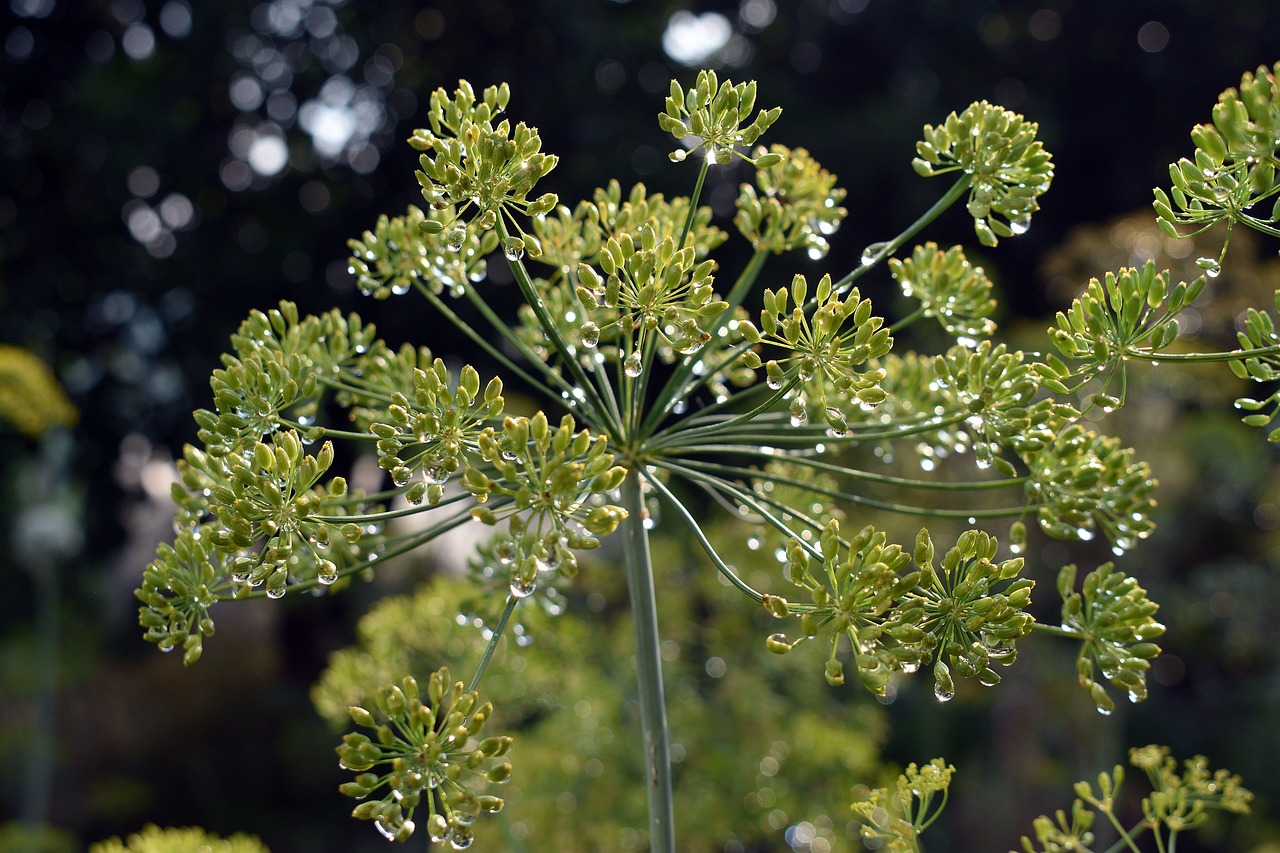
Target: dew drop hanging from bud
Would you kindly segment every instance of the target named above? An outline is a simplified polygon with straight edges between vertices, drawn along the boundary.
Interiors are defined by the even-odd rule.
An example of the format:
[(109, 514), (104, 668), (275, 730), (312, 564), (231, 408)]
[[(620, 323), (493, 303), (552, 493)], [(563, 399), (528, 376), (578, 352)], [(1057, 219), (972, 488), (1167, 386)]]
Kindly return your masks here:
[(454, 227), (449, 233), (446, 243), (447, 247), (452, 251), (459, 251), (466, 238), (466, 227), (460, 224)]
[(1209, 278), (1217, 278), (1221, 271), (1221, 265), (1217, 259), (1206, 257), (1200, 257), (1195, 260), (1196, 266), (1202, 269)]
[(623, 365), (624, 373), (629, 377), (634, 379), (639, 377), (643, 370), (643, 364), (639, 351), (634, 351), (624, 359)]

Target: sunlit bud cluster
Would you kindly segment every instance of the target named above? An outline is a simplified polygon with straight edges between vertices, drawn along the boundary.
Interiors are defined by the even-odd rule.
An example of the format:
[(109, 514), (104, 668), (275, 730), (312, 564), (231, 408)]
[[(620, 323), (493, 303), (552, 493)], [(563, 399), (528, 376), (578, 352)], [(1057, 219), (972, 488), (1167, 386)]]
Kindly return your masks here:
[[(1190, 133), (1196, 148), (1192, 161), (1184, 158), (1170, 165), (1171, 190), (1154, 189), (1158, 225), (1171, 236), (1179, 236), (1176, 225), (1191, 224), (1199, 231), (1219, 221), (1237, 222), (1274, 235), (1274, 225), (1280, 218), (1280, 197), (1275, 198), (1277, 151), (1280, 147), (1280, 87), (1277, 83), (1280, 62), (1273, 68), (1262, 66), (1243, 75), (1239, 86), (1223, 91), (1212, 112), (1212, 123), (1196, 125)], [(1219, 274), (1222, 257), (1198, 259), (1198, 264), (1212, 276)]]
[(1161, 648), (1153, 641), (1165, 632), (1165, 626), (1153, 618), (1159, 608), (1133, 578), (1116, 571), (1111, 563), (1105, 563), (1085, 576), (1081, 590), (1075, 590), (1076, 566), (1070, 563), (1060, 570), (1057, 583), (1062, 600), (1062, 625), (1080, 638), (1081, 648), (1077, 660), (1077, 672), (1080, 685), (1087, 690), (1100, 713), (1109, 714), (1115, 709), (1115, 703), (1101, 682), (1105, 680), (1125, 692), (1131, 702), (1141, 701), (1147, 697), (1146, 677), (1152, 660), (1160, 654)]
[(1007, 666), (1016, 661), (1016, 641), (1030, 632), (1035, 620), (1025, 609), (1029, 604), (1033, 581), (1019, 576), (1024, 565), (1021, 557), (997, 562), (998, 543), (992, 536), (977, 530), (964, 531), (944, 556), (940, 568), (933, 565), (934, 546), (927, 530), (919, 531), (913, 558), (921, 570), (919, 595), (923, 598), (924, 616), (920, 626), (927, 639), (925, 644), (934, 654), (935, 696), (944, 701), (954, 695), (954, 677), (974, 678), (988, 687), (1002, 680), (991, 664)]
[[(505, 231), (498, 219), (511, 216), (512, 209), (532, 218), (551, 211), (557, 206), (557, 198), (550, 192), (531, 200), (529, 196), (537, 182), (556, 166), (558, 157), (542, 153), (539, 132), (521, 122), (513, 128), (508, 120), (494, 121), (510, 100), (507, 84), (486, 88), (478, 100), (469, 82), (461, 80), (452, 97), (442, 88), (432, 93), (428, 113), (430, 128), (415, 129), (408, 142), (421, 153), (417, 175), (425, 201), (436, 210), (455, 205), (458, 217), (451, 225), (439, 219), (424, 219), (420, 227), (431, 233), (445, 233), (449, 248), (460, 247), (468, 238), (468, 228), (460, 218), (466, 216), (477, 234), (494, 230)], [(503, 251), (510, 260), (520, 259), (526, 252), (535, 257), (541, 252), (536, 239), (515, 226), (515, 235), (504, 238)]]
[(932, 242), (915, 247), (910, 257), (904, 260), (889, 259), (889, 269), (906, 297), (919, 301), (924, 316), (934, 318), (948, 334), (971, 345), (995, 332), (995, 322), (989, 318), (997, 305), (991, 294), (991, 284), (982, 268), (973, 266), (964, 255), (962, 247), (954, 246), (944, 252)]
[(708, 161), (717, 165), (727, 165), (735, 155), (751, 162), (759, 168), (767, 168), (781, 161), (782, 155), (772, 152), (751, 156), (738, 149), (750, 148), (781, 113), (781, 108), (760, 109), (752, 119), (756, 96), (755, 81), (734, 84), (727, 80), (721, 83), (714, 71), (703, 70), (698, 73), (694, 86), (687, 91), (673, 79), (664, 112), (658, 116), (660, 127), (680, 141), (695, 140), (690, 148), (679, 148), (671, 153), (670, 159), (677, 162), (684, 160), (689, 152), (703, 147)]
[(874, 788), (861, 799), (851, 805), (856, 820), (862, 824), (861, 835), (868, 848), (903, 853), (914, 853), (920, 849), (918, 837), (936, 818), (946, 805), (948, 790), (955, 768), (939, 757), (922, 767), (910, 762), (892, 788)]
[(438, 503), (444, 496), (446, 482), (467, 464), (466, 454), (473, 453), (485, 424), (499, 416), (503, 410), (502, 381), (492, 378), (482, 390), (478, 372), (469, 365), (462, 366), (455, 378), (438, 357), (427, 369), (415, 368), (412, 375), (412, 398), (403, 393), (394, 392), (381, 420), (372, 424), (369, 429), (376, 436), (380, 467), (388, 471), (397, 486), (409, 486), (405, 497), (411, 504)]
[(999, 238), (1024, 233), (1029, 227), (1032, 214), (1039, 209), (1038, 199), (1048, 188), (1053, 176), (1052, 158), (1037, 139), (1038, 125), (1004, 108), (982, 101), (974, 103), (959, 114), (952, 112), (940, 126), (924, 125), (923, 140), (917, 142), (917, 158), (912, 162), (916, 172), (925, 176), (961, 171), (969, 187), (967, 208), (974, 220), (975, 232), (983, 245), (996, 246)]
[(848, 406), (874, 407), (886, 398), (879, 384), (884, 372), (865, 363), (888, 354), (893, 341), (882, 317), (873, 314), (870, 300), (863, 298), (855, 287), (842, 295), (835, 292), (829, 275), (821, 277), (810, 302), (809, 286), (803, 275), (794, 276), (791, 288), (765, 289), (759, 327), (746, 323), (739, 324), (744, 338), (748, 343), (769, 345), (787, 351), (786, 355), (764, 362), (755, 348), (743, 352), (743, 364), (752, 370), (765, 366), (767, 385), (777, 391), (790, 384), (799, 388), (792, 409), (792, 425), (802, 425), (813, 415), (824, 419), (832, 433), (842, 435), (847, 432)]
[[(742, 183), (736, 203), (735, 225), (757, 250), (766, 250), (775, 254), (803, 248), (814, 261), (825, 257), (830, 248), (828, 238), (837, 231), (848, 211), (841, 206), (847, 191), (835, 186), (837, 177), (824, 169), (803, 148), (791, 149), (775, 144), (767, 150), (781, 158), (776, 164), (757, 169), (754, 184)], [(757, 152), (757, 160), (767, 152), (761, 147)]]
[(347, 243), (352, 254), (349, 260), (349, 272), (356, 276), (357, 285), (364, 295), (380, 299), (406, 294), (415, 286), (425, 287), (437, 295), (446, 291), (455, 296), (462, 295), (468, 282), (479, 283), (487, 274), (487, 256), (497, 249), (499, 238), (495, 232), (463, 227), (463, 240), (457, 240), (457, 230), (435, 232), (425, 222), (452, 223), (458, 218), (455, 205), (429, 208), (425, 215), (419, 207), (409, 206), (406, 215), (395, 217), (379, 216), (374, 229)]
[(355, 779), (340, 786), (341, 793), (361, 801), (351, 813), (357, 819), (372, 820), (384, 838), (406, 841), (417, 829), (414, 817), (419, 807), (427, 811), (426, 829), (433, 842), (449, 842), (454, 849), (468, 848), (474, 840), (473, 824), (479, 816), (500, 811), (505, 801), (486, 792), (488, 785), (505, 783), (511, 776), (511, 764), (500, 760), (511, 747), (511, 736), (481, 737), (482, 731), (493, 710), (491, 703), (481, 701), (476, 691), (466, 692), (461, 681), (452, 681), (446, 666), (430, 675), (424, 702), (415, 679), (406, 676), (400, 684), (387, 684), (377, 693), (374, 711), (351, 705), (349, 715), (359, 727), (373, 730), (373, 737), (358, 731), (345, 735), (336, 750), (342, 767), (357, 773)]
[(473, 517), (492, 526), (506, 520), (510, 544), (501, 557), (511, 571), (510, 593), (522, 598), (533, 593), (542, 574), (555, 571), (571, 576), (576, 569), (575, 551), (598, 547), (598, 538), (613, 532), (627, 513), (619, 507), (603, 502), (606, 495), (614, 491), (628, 474), (625, 468), (615, 465), (606, 437), (582, 430), (575, 433), (573, 416), (565, 415), (554, 429), (541, 411), (531, 418), (507, 417), (501, 429), (487, 428), (478, 436), (478, 453), (491, 468), (489, 472), (473, 466), (464, 471), (462, 482), (480, 504), (497, 503), (495, 508), (484, 505), (473, 511)]
[(1150, 516), (1156, 506), (1153, 494), (1156, 483), (1146, 462), (1134, 460), (1134, 450), (1122, 446), (1117, 439), (1100, 435), (1075, 422), (1063, 429), (1053, 442), (1024, 457), (1031, 476), (1026, 486), (1028, 504), (1036, 508), (1041, 529), (1056, 538), (1090, 540), (1100, 530), (1119, 553), (1129, 549), (1155, 529)]

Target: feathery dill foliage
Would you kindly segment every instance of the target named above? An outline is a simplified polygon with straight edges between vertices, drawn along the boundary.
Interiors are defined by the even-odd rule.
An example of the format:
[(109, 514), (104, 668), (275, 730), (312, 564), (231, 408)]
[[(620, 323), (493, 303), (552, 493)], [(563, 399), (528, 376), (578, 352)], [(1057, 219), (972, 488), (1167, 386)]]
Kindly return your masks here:
[[(478, 697), (490, 658), (506, 633), (524, 650), (521, 613), (559, 613), (577, 573), (603, 571), (587, 554), (618, 535), (632, 608), (650, 850), (672, 851), (676, 836), (650, 536), (654, 518), (705, 553), (705, 566), (784, 625), (759, 643), (782, 656), (817, 640), (822, 677), (832, 686), (854, 681), (878, 696), (924, 667), (941, 702), (969, 682), (992, 687), (1032, 631), (1078, 643), (1078, 683), (1103, 715), (1116, 708), (1106, 683), (1139, 702), (1163, 626), (1140, 583), (1119, 566), (1152, 530), (1155, 481), (1147, 464), (1094, 426), (1125, 401), (1130, 361), (1220, 361), (1265, 391), (1237, 403), (1259, 427), (1280, 413), (1280, 344), (1270, 312), (1251, 308), (1236, 351), (1193, 354), (1180, 345), (1178, 318), (1209, 282), (1173, 283), (1153, 266), (1109, 272), (1089, 284), (1046, 334), (1056, 353), (1021, 352), (999, 338), (991, 283), (959, 246), (907, 245), (944, 211), (962, 200), (984, 247), (1026, 232), (1054, 173), (1033, 121), (982, 101), (923, 129), (914, 170), (955, 180), (932, 207), (895, 236), (867, 247), (858, 266), (809, 279), (786, 270), (789, 252), (822, 261), (843, 220), (845, 189), (803, 149), (757, 144), (782, 111), (756, 107), (756, 84), (727, 82), (704, 70), (689, 89), (674, 80), (658, 124), (679, 143), (670, 160), (695, 166), (691, 196), (670, 198), (613, 181), (571, 206), (543, 188), (558, 159), (542, 151), (538, 130), (507, 118), (509, 87), (439, 89), (430, 96), (426, 127), (412, 134), (425, 206), (379, 220), (349, 247), (360, 290), (378, 300), (418, 298), (412, 308), (454, 325), (470, 341), (473, 364), (452, 365), (423, 346), (390, 349), (358, 315), (301, 316), (291, 302), (249, 315), (212, 378), (213, 408), (196, 412), (200, 444), (183, 453), (176, 541), (161, 546), (138, 591), (146, 639), (195, 663), (214, 628), (212, 612), (230, 600), (340, 591), (388, 561), (472, 520), (494, 529), (473, 560), (475, 594), (458, 626), (483, 613), (484, 650), (466, 685), (443, 670), (398, 674), (348, 715), (361, 728), (337, 747), (358, 817), (403, 840), (423, 821), (431, 838), (463, 849), (503, 799), (487, 789), (521, 772), (519, 738), (480, 730), (488, 718), (512, 719)], [(1222, 94), (1211, 123), (1194, 129), (1195, 158), (1173, 164), (1171, 191), (1156, 189), (1155, 212), (1167, 233), (1226, 220), (1278, 236), (1280, 116), (1275, 70), (1262, 67)], [(1124, 831), (1109, 810), (1122, 771), (1080, 788), (1070, 817), (1040, 818), (1023, 849), (1089, 849), (1094, 808), (1129, 838), (1193, 829), (1208, 810), (1245, 811), (1248, 793), (1195, 758), (1183, 772), (1152, 746), (1133, 754), (1154, 785), (1139, 825)], [(944, 805), (953, 768), (937, 758), (853, 806), (868, 839), (890, 850), (913, 850)], [(1028, 524), (1060, 540), (1106, 539), (1120, 563), (1057, 573), (1061, 622), (1039, 623), (1028, 608), (1046, 569), (1022, 557)], [(770, 588), (737, 567), (710, 514), (721, 513), (777, 549)], [(699, 199), (708, 170), (733, 164), (756, 171), (742, 183), (733, 222), (718, 223)], [(969, 529), (940, 541), (925, 527), (905, 546), (898, 531), (855, 521), (866, 514), (965, 521)], [(902, 317), (885, 317), (857, 285), (867, 275), (891, 276), (910, 306)], [(733, 226), (755, 251), (742, 269), (722, 270), (715, 254)], [(514, 309), (486, 283), (491, 263), (507, 265), (522, 303)], [(361, 491), (345, 478), (358, 457), (376, 458), (383, 481)], [(414, 632), (453, 631), (453, 613)], [(534, 402), (508, 412), (510, 388)], [(1200, 263), (1213, 278), (1222, 257)]]

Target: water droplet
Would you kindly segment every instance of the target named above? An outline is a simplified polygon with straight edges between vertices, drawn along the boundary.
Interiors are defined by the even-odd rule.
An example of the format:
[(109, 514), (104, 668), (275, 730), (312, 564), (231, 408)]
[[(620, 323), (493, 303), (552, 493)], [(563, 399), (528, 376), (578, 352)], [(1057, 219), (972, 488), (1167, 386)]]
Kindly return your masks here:
[(505, 245), (503, 251), (505, 258), (511, 262), (515, 262), (521, 259), (524, 255), (524, 247), (522, 241), (518, 243), (514, 241)]
[(375, 821), (374, 825), (377, 830), (382, 836), (388, 840), (395, 840), (396, 832), (383, 825), (382, 821)]
[(390, 288), (392, 294), (397, 295), (404, 295), (408, 293), (411, 288), (411, 286), (409, 282), (405, 280), (398, 280)]
[(639, 351), (635, 351), (626, 357), (623, 364), (624, 373), (629, 377), (634, 379), (639, 377), (643, 370), (643, 363)]
[(1030, 215), (1023, 216), (1010, 220), (1009, 225), (1010, 230), (1016, 235), (1026, 234), (1030, 226)]
[(1215, 278), (1221, 273), (1221, 265), (1217, 259), (1206, 257), (1201, 257), (1196, 259), (1196, 266), (1203, 270), (1208, 277)]
[(879, 242), (869, 245), (863, 252), (860, 261), (863, 267), (868, 267), (872, 266), (882, 260), (889, 247), (889, 243), (885, 242)]
[(588, 348), (593, 348), (598, 345), (600, 337), (600, 329), (598, 325), (591, 321), (586, 321), (581, 327), (580, 332), (583, 345)]
[(525, 598), (534, 593), (536, 589), (536, 582), (532, 580), (526, 581), (517, 576), (510, 582), (510, 594), (516, 598)]
[(333, 561), (323, 560), (318, 563), (317, 581), (321, 584), (327, 586), (337, 581), (338, 577), (338, 569), (336, 565)]
[(806, 405), (801, 398), (797, 398), (790, 404), (790, 423), (793, 428), (797, 428), (806, 424), (809, 419)]
[(1109, 707), (1099, 706), (1095, 706), (1098, 713), (1104, 716), (1110, 716), (1114, 709)]
[(455, 252), (460, 250), (465, 241), (467, 232), (464, 225), (458, 224), (451, 229), (447, 238), (446, 243), (448, 249)]
[(939, 702), (946, 702), (950, 700), (954, 697), (954, 690), (950, 689), (939, 683), (935, 682), (934, 689), (934, 695)]
[(453, 848), (459, 850), (469, 848), (472, 844), (474, 840), (474, 831), (470, 826), (455, 825), (450, 843)]
[(273, 599), (281, 599), (285, 594), (285, 589), (284, 585), (279, 585), (277, 586), (268, 586), (266, 593), (267, 597)]

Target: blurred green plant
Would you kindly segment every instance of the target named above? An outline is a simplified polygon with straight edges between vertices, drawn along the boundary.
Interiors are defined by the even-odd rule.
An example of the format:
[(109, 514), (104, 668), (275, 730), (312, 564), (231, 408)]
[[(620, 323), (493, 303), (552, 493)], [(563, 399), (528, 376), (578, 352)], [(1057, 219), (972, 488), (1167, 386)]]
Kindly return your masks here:
[[(1114, 271), (1091, 283), (1047, 333), (1056, 354), (1025, 353), (997, 340), (990, 284), (958, 247), (919, 244), (904, 261), (894, 255), (961, 198), (985, 247), (1026, 232), (1054, 173), (1033, 121), (982, 101), (925, 130), (914, 165), (919, 174), (956, 176), (937, 202), (897, 235), (866, 247), (854, 269), (764, 289), (757, 308), (747, 309), (769, 257), (797, 250), (820, 262), (845, 212), (836, 180), (801, 149), (753, 147), (781, 110), (755, 108), (756, 88), (702, 72), (688, 91), (675, 81), (658, 124), (682, 143), (672, 161), (703, 153), (691, 197), (671, 199), (611, 183), (571, 209), (535, 187), (556, 165), (533, 128), (506, 120), (507, 86), (432, 94), (426, 128), (413, 133), (426, 209), (387, 219), (349, 245), (360, 290), (383, 300), (414, 291), (475, 344), (474, 358), (503, 375), (483, 383), (477, 366), (451, 367), (424, 347), (392, 350), (356, 314), (301, 317), (292, 303), (249, 315), (212, 380), (215, 409), (195, 413), (204, 449), (189, 447), (180, 466), (178, 542), (161, 547), (138, 592), (147, 639), (194, 662), (213, 627), (210, 610), (224, 600), (330, 591), (474, 519), (493, 530), (476, 554), (474, 599), (424, 616), (421, 603), (378, 609), (364, 640), (406, 627), (420, 664), (392, 644), (359, 666), (340, 654), (318, 697), (332, 714), (334, 690), (352, 693), (347, 716), (375, 734), (349, 733), (338, 750), (343, 765), (360, 774), (342, 790), (363, 800), (353, 812), (399, 840), (412, 834), (420, 805), (432, 839), (470, 847), (478, 814), (499, 812), (503, 799), (470, 788), (473, 776), (500, 785), (520, 774), (522, 742), (480, 726), (491, 717), (519, 730), (519, 717), (476, 696), (486, 677), (510, 685), (495, 662), (504, 637), (527, 638), (526, 618), (583, 606), (573, 581), (586, 557), (617, 530), (633, 630), (630, 643), (608, 643), (608, 661), (635, 660), (639, 772), (649, 820), (620, 846), (676, 850), (674, 761), (662, 671), (679, 595), (658, 595), (651, 529), (658, 523), (688, 532), (725, 584), (791, 628), (763, 637), (762, 648), (784, 656), (822, 636), (825, 683), (841, 686), (849, 666), (876, 696), (927, 666), (939, 701), (951, 699), (964, 678), (991, 687), (1031, 631), (1078, 643), (1077, 679), (1101, 714), (1116, 707), (1102, 680), (1140, 702), (1163, 626), (1139, 581), (1107, 562), (1086, 574), (1078, 590), (1074, 565), (1059, 572), (1060, 623), (1039, 622), (1030, 609), (1034, 578), (1023, 576), (1027, 520), (1061, 540), (1105, 539), (1119, 559), (1151, 533), (1155, 483), (1148, 465), (1093, 425), (1124, 403), (1129, 361), (1228, 362), (1237, 375), (1265, 384), (1280, 378), (1280, 350), (1269, 313), (1251, 310), (1233, 352), (1172, 352), (1181, 314), (1208, 282), (1174, 283), (1152, 266)], [(1196, 128), (1197, 163), (1174, 167), (1174, 195), (1157, 194), (1156, 210), (1167, 233), (1203, 214), (1270, 232), (1247, 208), (1273, 194), (1280, 97), (1272, 70), (1262, 68), (1222, 95), (1212, 129)], [(910, 851), (944, 805), (952, 769), (939, 758), (855, 807), (873, 841)], [(699, 201), (707, 173), (737, 159), (756, 168), (756, 183), (743, 182), (734, 222), (755, 251), (731, 285), (717, 290), (715, 249), (727, 238)], [(1156, 768), (1151, 808), (1171, 834), (1195, 827), (1203, 795), (1181, 796), (1192, 783)], [(482, 647), (468, 683), (453, 681), (423, 638), (448, 637), (458, 622), (480, 622)], [(925, 527), (905, 549), (891, 529), (840, 523), (856, 512), (963, 521), (967, 529), (941, 539)], [(856, 283), (884, 263), (912, 308), (893, 322), (881, 316)], [(485, 285), (492, 252), (499, 248), (523, 303), (513, 312)], [(350, 488), (342, 471), (360, 454), (374, 455), (386, 477), (372, 494)], [(508, 414), (504, 390), (519, 385), (529, 412)], [(572, 637), (574, 618), (564, 615), (540, 634)], [(916, 459), (925, 477), (884, 466), (889, 459)], [(1061, 832), (1090, 829), (1083, 808)], [(1232, 795), (1228, 811), (1244, 811), (1248, 797)], [(1252, 412), (1280, 398), (1238, 402)], [(1212, 278), (1222, 258), (1200, 264)], [(937, 351), (937, 323), (950, 342)]]
[(237, 833), (225, 839), (196, 827), (178, 828), (161, 828), (154, 825), (149, 825), (124, 839), (116, 837), (90, 845), (89, 853), (190, 853), (194, 851), (208, 851), (212, 853), (269, 853), (268, 849), (255, 837)]
[(10, 345), (0, 345), (0, 422), (5, 422), (27, 438), (37, 439), (52, 428), (73, 426), (78, 419), (78, 412), (47, 365), (30, 351)]

